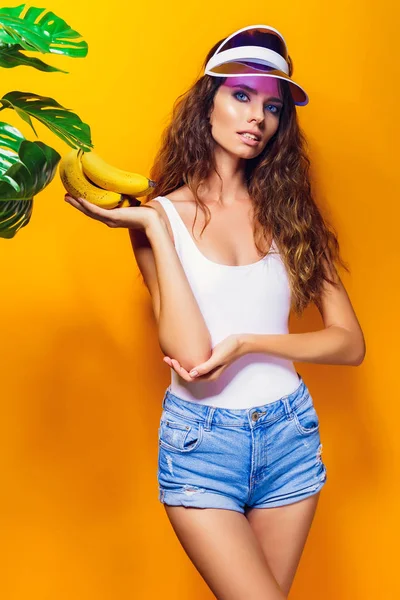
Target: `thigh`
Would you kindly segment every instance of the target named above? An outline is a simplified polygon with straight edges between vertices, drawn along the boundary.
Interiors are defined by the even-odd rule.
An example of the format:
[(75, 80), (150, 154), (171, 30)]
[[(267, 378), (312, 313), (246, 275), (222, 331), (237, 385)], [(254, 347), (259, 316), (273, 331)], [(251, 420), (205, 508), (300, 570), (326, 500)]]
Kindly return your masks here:
[(196, 568), (212, 591), (219, 600), (266, 600), (285, 600), (286, 596), (282, 592), (273, 575), (260, 545), (246, 517), (238, 511), (212, 508), (189, 508), (181, 506), (165, 505), (165, 509), (174, 530), (182, 546)]
[(265, 557), (274, 576), (285, 595), (289, 593), (312, 523), (317, 506), (320, 492), (294, 503), (278, 507), (264, 508), (251, 508), (245, 513), (247, 519), (263, 550)]

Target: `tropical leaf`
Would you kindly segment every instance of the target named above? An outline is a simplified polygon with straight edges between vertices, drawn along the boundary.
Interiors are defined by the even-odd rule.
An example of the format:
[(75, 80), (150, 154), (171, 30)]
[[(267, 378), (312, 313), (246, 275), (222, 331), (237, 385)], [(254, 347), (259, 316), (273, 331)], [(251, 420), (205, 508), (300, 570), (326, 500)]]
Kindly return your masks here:
[(44, 8), (30, 7), (25, 11), (26, 4), (22, 4), (15, 7), (6, 7), (0, 8), (0, 43), (4, 48), (4, 45), (18, 45), (18, 47), (26, 50), (65, 55), (70, 57), (79, 58), (86, 57), (88, 50), (88, 45), (84, 40), (78, 41), (75, 40), (83, 37), (54, 13)]
[(31, 126), (36, 136), (38, 137), (31, 120), (31, 116), (35, 117), (72, 148), (80, 147), (85, 151), (89, 151), (93, 146), (91, 139), (90, 127), (80, 119), (78, 115), (65, 108), (52, 98), (42, 96), (28, 92), (14, 91), (6, 94), (0, 100), (4, 107), (0, 109), (9, 108), (13, 108), (23, 120)]
[(19, 66), (29, 66), (45, 72), (60, 72), (68, 74), (70, 72), (49, 65), (37, 58), (28, 56), (20, 52), (20, 46), (18, 45), (2, 47), (0, 44), (0, 67), (7, 68), (13, 68)]
[(52, 180), (55, 176), (58, 164), (61, 158), (60, 154), (52, 148), (39, 141), (31, 142), (25, 139), (20, 131), (6, 123), (0, 121), (0, 237), (9, 239), (15, 236), (19, 229), (27, 225), (31, 218), (34, 196), (42, 191)]

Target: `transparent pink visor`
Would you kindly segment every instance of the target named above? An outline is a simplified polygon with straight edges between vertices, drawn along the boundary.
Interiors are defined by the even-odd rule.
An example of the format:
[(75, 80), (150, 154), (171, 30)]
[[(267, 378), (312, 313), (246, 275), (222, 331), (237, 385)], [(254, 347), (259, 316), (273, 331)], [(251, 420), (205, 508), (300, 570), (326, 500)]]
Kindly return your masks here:
[(204, 74), (217, 77), (256, 76), (274, 77), (287, 81), (295, 104), (302, 106), (308, 104), (309, 100), (308, 95), (302, 87), (291, 79), (289, 75), (289, 66), (287, 49), (285, 41), (278, 31), (268, 26), (251, 26), (236, 32), (227, 38), (217, 49), (206, 65)]

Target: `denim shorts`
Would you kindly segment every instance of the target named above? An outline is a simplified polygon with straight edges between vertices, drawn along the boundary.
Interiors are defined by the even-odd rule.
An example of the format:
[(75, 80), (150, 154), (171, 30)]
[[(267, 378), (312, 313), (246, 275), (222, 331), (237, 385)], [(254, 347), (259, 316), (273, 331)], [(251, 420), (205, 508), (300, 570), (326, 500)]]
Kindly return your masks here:
[(162, 411), (158, 433), (158, 469), (159, 501), (168, 505), (204, 508), (220, 508), (234, 510), (244, 513), (246, 508), (276, 507), (299, 501), (318, 492), (327, 480), (326, 469), (321, 457), (322, 449), (319, 431), (319, 420), (309, 391), (299, 373), (300, 384), (295, 391), (271, 403), (246, 409), (230, 409), (190, 402), (176, 396), (167, 387), (162, 404)]

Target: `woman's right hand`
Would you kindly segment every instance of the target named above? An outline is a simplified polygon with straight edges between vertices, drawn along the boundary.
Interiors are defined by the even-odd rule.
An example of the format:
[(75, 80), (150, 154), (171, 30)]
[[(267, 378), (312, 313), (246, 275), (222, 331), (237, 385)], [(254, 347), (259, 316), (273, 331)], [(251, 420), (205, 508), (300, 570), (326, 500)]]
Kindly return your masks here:
[(158, 213), (154, 208), (145, 204), (141, 206), (140, 205), (134, 206), (134, 204), (141, 202), (132, 196), (123, 196), (123, 199), (128, 199), (133, 205), (129, 207), (125, 207), (109, 209), (104, 209), (82, 198), (76, 198), (67, 193), (65, 195), (65, 201), (72, 205), (86, 215), (105, 224), (110, 227), (115, 228), (119, 227), (133, 229), (147, 229), (155, 218), (159, 218)]

